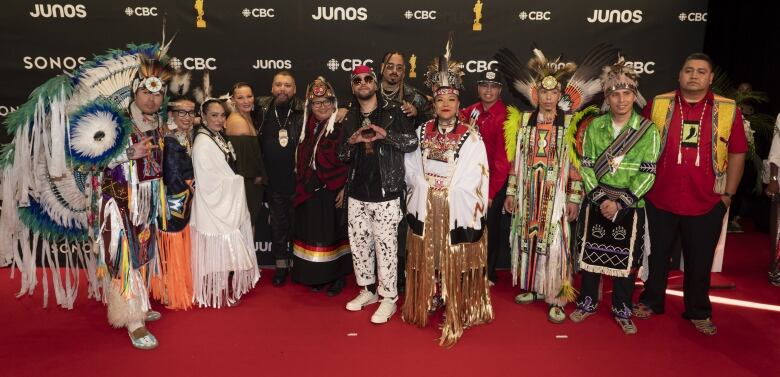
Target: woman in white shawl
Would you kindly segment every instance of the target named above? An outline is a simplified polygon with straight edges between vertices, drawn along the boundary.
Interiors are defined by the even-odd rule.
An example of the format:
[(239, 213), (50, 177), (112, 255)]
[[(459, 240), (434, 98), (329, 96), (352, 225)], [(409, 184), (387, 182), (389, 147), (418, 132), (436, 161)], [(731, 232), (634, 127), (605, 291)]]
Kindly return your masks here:
[(236, 304), (240, 297), (254, 287), (260, 276), (255, 253), (251, 224), (244, 190), (243, 177), (234, 173), (231, 164), (235, 164), (235, 153), (230, 143), (226, 141), (222, 134), (226, 118), (226, 107), (220, 100), (208, 99), (201, 107), (203, 125), (197, 132), (193, 147), (193, 163), (196, 189), (191, 218), (194, 300), (200, 306), (220, 308), (224, 305), (231, 306)]

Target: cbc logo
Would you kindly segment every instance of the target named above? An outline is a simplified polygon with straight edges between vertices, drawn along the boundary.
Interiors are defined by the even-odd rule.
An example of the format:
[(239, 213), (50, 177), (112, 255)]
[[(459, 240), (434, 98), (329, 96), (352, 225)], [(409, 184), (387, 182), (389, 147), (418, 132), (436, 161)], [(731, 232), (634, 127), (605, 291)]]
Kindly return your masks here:
[(182, 65), (185, 69), (190, 70), (217, 70), (216, 62), (216, 58), (191, 57), (187, 57), (181, 60)]
[(683, 22), (687, 21), (692, 22), (706, 22), (707, 20), (708, 13), (706, 12), (702, 13), (698, 12), (693, 12), (687, 13), (683, 12), (678, 15), (678, 19)]
[(642, 23), (642, 10), (616, 10), (594, 9), (592, 16), (585, 19), (590, 23)]
[(522, 11), (518, 14), (518, 18), (523, 21), (527, 20), (534, 21), (547, 21), (551, 20), (551, 11)]
[(24, 69), (29, 70), (65, 69), (72, 70), (76, 68), (87, 61), (85, 57), (69, 57), (71, 56), (64, 57), (26, 56), (23, 57)]
[(340, 60), (333, 58), (326, 63), (326, 67), (332, 71), (336, 71), (340, 69), (348, 72), (353, 70), (355, 66), (363, 65), (367, 65), (373, 63), (373, 60), (369, 59), (362, 60), (358, 58), (348, 58)]
[(281, 69), (292, 69), (292, 60), (272, 59), (257, 59), (255, 63), (252, 68), (257, 70), (274, 69), (278, 70)]
[(127, 7), (124, 12), (128, 16), (141, 16), (145, 17), (150, 16), (158, 16), (157, 7)]
[(251, 17), (256, 18), (271, 18), (275, 17), (275, 10), (272, 8), (256, 8), (250, 9), (245, 7), (242, 11), (242, 15), (247, 18)]
[(87, 14), (86, 6), (82, 4), (75, 4), (77, 5), (69, 4), (34, 4), (34, 9), (29, 13), (31, 17), (36, 18), (86, 18)]
[(498, 62), (494, 60), (491, 61), (479, 60), (471, 60), (465, 63), (465, 70), (470, 73), (478, 73), (493, 68), (491, 67)]
[(408, 20), (414, 19), (415, 20), (435, 20), (437, 17), (437, 10), (408, 10), (404, 12), (404, 17)]
[(633, 68), (637, 74), (651, 74), (655, 73), (654, 65), (657, 64), (653, 61), (642, 62), (640, 61), (632, 61), (634, 62), (628, 61), (630, 62), (626, 62), (626, 65)]
[(368, 10), (364, 7), (357, 8), (353, 7), (324, 7), (320, 6), (312, 16), (312, 19), (317, 20), (323, 20), (330, 21), (335, 20), (362, 21), (366, 21), (368, 17)]
[(18, 106), (10, 106), (0, 105), (0, 117), (5, 117), (9, 115), (11, 113), (17, 110), (18, 110)]

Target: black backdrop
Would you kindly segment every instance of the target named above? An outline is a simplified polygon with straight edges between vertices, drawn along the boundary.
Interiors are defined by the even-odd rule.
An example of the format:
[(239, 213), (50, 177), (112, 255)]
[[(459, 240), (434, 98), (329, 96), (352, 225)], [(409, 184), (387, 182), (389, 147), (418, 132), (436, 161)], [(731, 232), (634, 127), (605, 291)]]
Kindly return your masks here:
[[(417, 78), (408, 79), (412, 84), (423, 90), (421, 78), (429, 61), (442, 52), (448, 30), (455, 31), (454, 56), (465, 63), (467, 92), (462, 100), (464, 106), (476, 100), (474, 82), (479, 72), (486, 68), (499, 48), (508, 47), (522, 57), (529, 57), (534, 42), (549, 56), (561, 54), (576, 61), (593, 45), (604, 42), (618, 46), (643, 75), (640, 88), (646, 97), (675, 88), (677, 72), (684, 57), (703, 48), (708, 5), (706, 0), (639, 0), (630, 2), (611, 0), (545, 2), (522, 0), (513, 1), (481, 0), (481, 31), (474, 30), (476, 0), (450, 1), (376, 1), (204, 0), (123, 0), (101, 1), (96, 0), (34, 1), (6, 0), (0, 12), (0, 120), (24, 102), (31, 91), (49, 78), (111, 48), (121, 48), (129, 42), (160, 42), (163, 15), (167, 15), (168, 33), (178, 32), (170, 54), (178, 58), (185, 67), (197, 71), (210, 70), (216, 94), (225, 93), (234, 82), (245, 81), (254, 84), (256, 95), (269, 93), (272, 74), (280, 68), (290, 69), (297, 77), (299, 91), (318, 74), (333, 82), (341, 99), (348, 97), (348, 72), (353, 64), (367, 61), (375, 67), (385, 51), (395, 49), (405, 52), (408, 58), (415, 54)], [(196, 5), (202, 4), (205, 28), (198, 28)], [(269, 263), (268, 243), (260, 242), (262, 263)], [(266, 240), (267, 229), (259, 229), (259, 239)], [(3, 133), (0, 141), (7, 142), (10, 138)]]

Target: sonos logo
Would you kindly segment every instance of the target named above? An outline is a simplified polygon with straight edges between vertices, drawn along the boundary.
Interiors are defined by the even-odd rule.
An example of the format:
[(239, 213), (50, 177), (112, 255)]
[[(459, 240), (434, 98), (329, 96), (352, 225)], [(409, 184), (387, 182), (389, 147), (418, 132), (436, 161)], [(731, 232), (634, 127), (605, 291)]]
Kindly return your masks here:
[(592, 16), (585, 19), (590, 23), (642, 23), (642, 10), (614, 10), (594, 9)]
[(252, 9), (246, 8), (242, 10), (242, 15), (247, 18), (251, 17), (256, 18), (271, 18), (275, 17), (275, 10), (272, 8), (254, 8)]
[(518, 14), (518, 18), (523, 21), (527, 20), (534, 21), (547, 21), (551, 20), (551, 11), (522, 11)]
[(480, 60), (471, 60), (466, 62), (465, 66), (465, 70), (470, 73), (477, 73), (482, 72), (493, 67), (493, 65), (498, 62), (494, 60), (490, 61)]
[(85, 57), (64, 57), (26, 56), (23, 57), (24, 69), (29, 70), (65, 69), (72, 70), (87, 61)]
[(277, 70), (282, 69), (292, 69), (292, 64), (291, 60), (271, 59), (257, 59), (255, 63), (252, 67), (254, 69), (273, 69)]
[(34, 9), (29, 13), (31, 17), (36, 18), (40, 17), (41, 18), (85, 18), (87, 15), (86, 5), (80, 4), (72, 5), (74, 4), (34, 4)]
[(326, 63), (327, 68), (332, 71), (336, 71), (341, 68), (344, 71), (352, 71), (355, 66), (363, 65), (367, 65), (373, 63), (373, 60), (370, 59), (348, 58), (340, 60), (333, 58)]
[(150, 16), (158, 16), (157, 7), (127, 7), (124, 12), (128, 16), (141, 16), (145, 17)]
[(653, 61), (642, 62), (640, 61), (632, 61), (634, 62), (628, 61), (630, 62), (626, 62), (626, 65), (633, 68), (637, 74), (653, 74), (655, 71), (654, 67), (656, 63)]
[(408, 10), (404, 12), (404, 17), (408, 20), (414, 19), (415, 20), (435, 20), (437, 17), (437, 10)]
[(214, 58), (190, 57), (182, 59), (183, 67), (188, 70), (217, 70), (216, 59)]
[(333, 20), (366, 21), (368, 17), (368, 10), (363, 7), (358, 8), (352, 7), (318, 7), (314, 15), (312, 13), (312, 19), (317, 20), (325, 20), (329, 21)]
[(0, 105), (0, 117), (5, 117), (9, 115), (11, 113), (17, 110), (18, 110), (18, 106), (10, 106)]
[(706, 22), (707, 20), (707, 16), (708, 16), (707, 12), (702, 13), (698, 12), (694, 12), (688, 13), (683, 12), (678, 15), (678, 19), (683, 22), (687, 21), (692, 22)]

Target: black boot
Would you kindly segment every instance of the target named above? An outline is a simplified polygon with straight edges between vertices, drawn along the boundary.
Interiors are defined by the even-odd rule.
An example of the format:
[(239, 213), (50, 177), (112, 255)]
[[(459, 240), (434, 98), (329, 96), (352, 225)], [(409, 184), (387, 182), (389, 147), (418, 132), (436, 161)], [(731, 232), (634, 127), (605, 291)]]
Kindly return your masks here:
[(283, 267), (284, 268), (277, 267), (275, 270), (272, 282), (272, 285), (276, 287), (280, 287), (284, 285), (286, 283), (288, 274), (289, 272), (289, 268)]
[(338, 295), (342, 291), (345, 286), (345, 279), (346, 278), (342, 277), (338, 279), (331, 283), (327, 290), (327, 295), (331, 297)]

